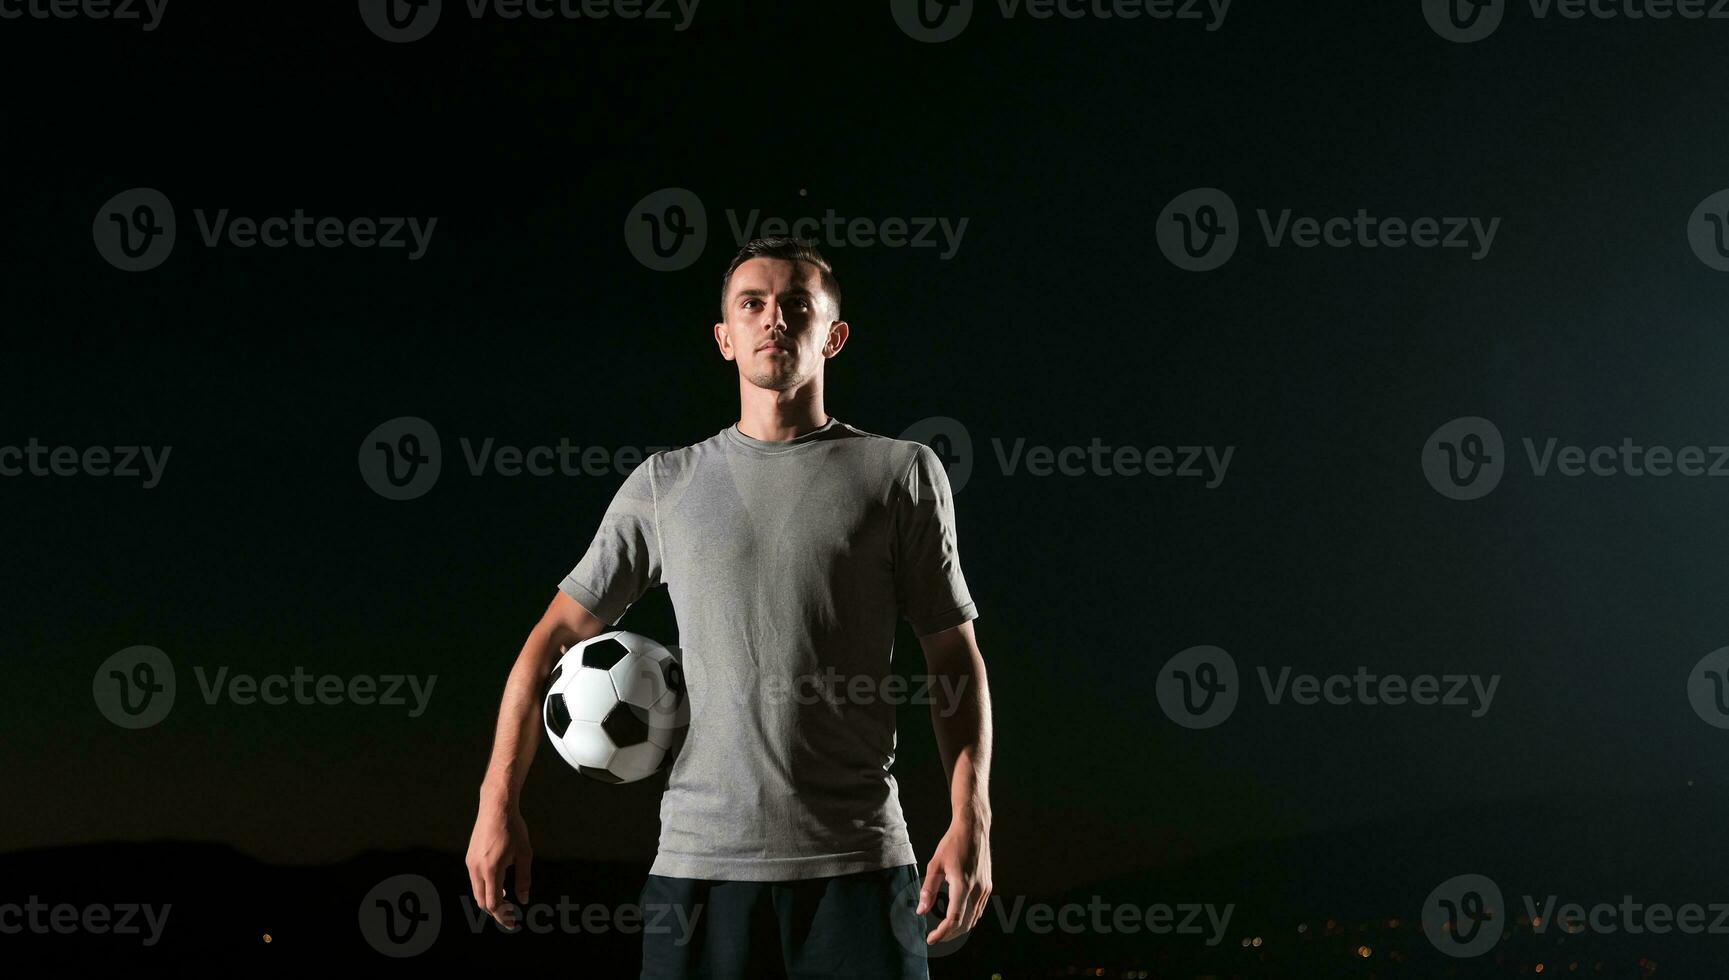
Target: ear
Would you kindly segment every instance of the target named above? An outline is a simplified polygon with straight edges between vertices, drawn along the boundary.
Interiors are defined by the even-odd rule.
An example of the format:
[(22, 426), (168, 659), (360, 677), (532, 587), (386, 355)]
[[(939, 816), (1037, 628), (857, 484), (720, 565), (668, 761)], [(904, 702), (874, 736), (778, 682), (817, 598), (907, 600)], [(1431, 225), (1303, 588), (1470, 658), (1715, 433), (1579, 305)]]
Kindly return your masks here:
[(724, 322), (717, 322), (714, 326), (714, 334), (716, 342), (724, 359), (732, 362), (735, 358), (735, 354)]
[(849, 335), (849, 327), (846, 322), (837, 320), (830, 325), (828, 337), (822, 352), (824, 357), (834, 357), (844, 345)]

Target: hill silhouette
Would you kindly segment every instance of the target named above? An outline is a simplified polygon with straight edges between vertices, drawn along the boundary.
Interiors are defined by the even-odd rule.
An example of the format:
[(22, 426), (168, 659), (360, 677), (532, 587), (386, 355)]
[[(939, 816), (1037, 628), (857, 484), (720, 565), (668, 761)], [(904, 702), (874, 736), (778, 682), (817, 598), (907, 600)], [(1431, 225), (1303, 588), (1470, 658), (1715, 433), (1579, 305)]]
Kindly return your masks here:
[[(1729, 903), (1729, 885), (1721, 873), (1729, 797), (1689, 788), (1660, 798), (1557, 798), (1485, 807), (1244, 845), (1159, 871), (1128, 874), (1048, 895), (995, 895), (978, 929), (956, 947), (935, 950), (932, 977), (1031, 977), (1079, 975), (1190, 977), (1531, 975), (1536, 963), (1557, 975), (1602, 977), (1719, 976), (1729, 961), (1729, 934), (1654, 934), (1622, 926), (1612, 933), (1535, 932), (1522, 918), (1525, 900), (1616, 904), (1629, 895), (1642, 906)], [(433, 966), (538, 967), (566, 964), (594, 977), (635, 977), (643, 922), (634, 912), (648, 866), (644, 863), (537, 859), (530, 908), (537, 918), (513, 935), (484, 920), (473, 906), (461, 855), (429, 850), (366, 853), (335, 865), (272, 866), (220, 844), (158, 841), (77, 845), (0, 855), (1, 902), (19, 906), (0, 922), (24, 927), (0, 938), (5, 950), (61, 964), (178, 974), (305, 971), (334, 963), (385, 971)], [(1483, 874), (1500, 886), (1508, 910), (1507, 935), (1485, 955), (1461, 960), (1440, 953), (1419, 928), (1423, 902), (1436, 885), (1461, 874)], [(124, 919), (133, 931), (115, 934)]]

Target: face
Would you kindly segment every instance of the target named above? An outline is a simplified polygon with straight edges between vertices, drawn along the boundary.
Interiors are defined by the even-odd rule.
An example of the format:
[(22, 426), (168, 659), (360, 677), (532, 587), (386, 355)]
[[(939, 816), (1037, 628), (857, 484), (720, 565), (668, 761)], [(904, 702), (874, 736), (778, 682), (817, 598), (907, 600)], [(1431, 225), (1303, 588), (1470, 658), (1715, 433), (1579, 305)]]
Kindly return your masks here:
[(838, 353), (847, 335), (847, 324), (833, 318), (832, 302), (822, 287), (820, 270), (807, 263), (775, 258), (758, 257), (745, 262), (734, 271), (724, 307), (724, 321), (715, 325), (715, 338), (725, 359), (738, 362), (741, 376), (759, 388), (785, 391), (802, 385), (820, 372), (824, 359)]

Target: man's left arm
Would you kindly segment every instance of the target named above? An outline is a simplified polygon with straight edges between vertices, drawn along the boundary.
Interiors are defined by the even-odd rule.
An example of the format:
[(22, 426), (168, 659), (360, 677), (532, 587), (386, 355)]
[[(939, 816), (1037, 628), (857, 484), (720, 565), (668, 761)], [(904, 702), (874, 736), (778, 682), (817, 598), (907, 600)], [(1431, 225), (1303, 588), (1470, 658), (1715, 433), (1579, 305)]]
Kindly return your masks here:
[(934, 906), (938, 889), (946, 885), (950, 904), (945, 918), (927, 937), (927, 945), (965, 933), (975, 926), (991, 893), (991, 864), (989, 842), (991, 811), (988, 796), (988, 778), (992, 735), (990, 705), (984, 664), (970, 621), (919, 638), (930, 674), (932, 723), (950, 787), (951, 823), (930, 861), (916, 911), (921, 915)]

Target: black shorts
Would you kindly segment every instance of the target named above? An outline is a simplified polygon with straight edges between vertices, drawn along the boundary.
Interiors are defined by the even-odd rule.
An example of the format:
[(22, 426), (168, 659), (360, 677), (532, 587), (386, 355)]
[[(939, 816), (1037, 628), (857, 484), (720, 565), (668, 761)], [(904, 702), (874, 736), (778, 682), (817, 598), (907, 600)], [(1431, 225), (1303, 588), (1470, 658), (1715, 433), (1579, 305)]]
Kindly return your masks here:
[(641, 895), (644, 934), (642, 980), (679, 980), (698, 977), (724, 980), (784, 977), (799, 980), (834, 977), (879, 980), (928, 980), (924, 938), (938, 919), (915, 914), (921, 876), (916, 864), (807, 880), (768, 882), (698, 880), (649, 875)]

